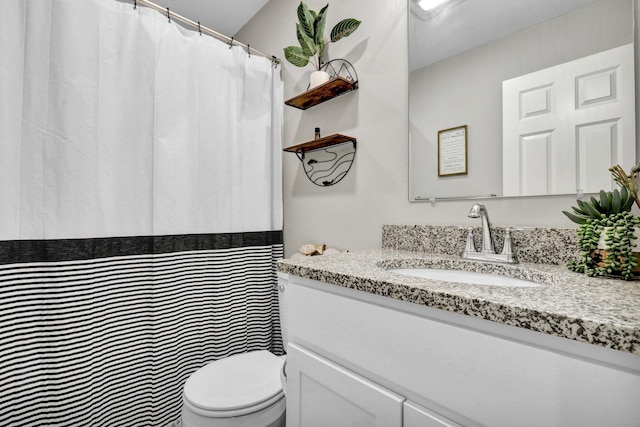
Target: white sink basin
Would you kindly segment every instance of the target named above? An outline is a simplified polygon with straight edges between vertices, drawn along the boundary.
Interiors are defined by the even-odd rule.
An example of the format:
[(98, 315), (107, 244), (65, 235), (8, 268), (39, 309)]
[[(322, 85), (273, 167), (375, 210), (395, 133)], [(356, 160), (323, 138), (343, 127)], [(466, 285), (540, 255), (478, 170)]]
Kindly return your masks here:
[(401, 268), (397, 269), (391, 269), (387, 271), (403, 275), (444, 281), (469, 284), (474, 285), (483, 285), (509, 287), (536, 287), (541, 285), (537, 283), (525, 280), (494, 274), (443, 269), (417, 268)]

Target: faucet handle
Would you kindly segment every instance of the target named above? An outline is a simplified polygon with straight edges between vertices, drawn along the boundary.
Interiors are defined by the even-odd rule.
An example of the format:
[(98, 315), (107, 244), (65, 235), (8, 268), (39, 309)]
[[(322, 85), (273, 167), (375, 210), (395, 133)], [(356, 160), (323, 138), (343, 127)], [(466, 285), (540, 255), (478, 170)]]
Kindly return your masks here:
[(466, 245), (465, 249), (463, 253), (463, 257), (467, 258), (466, 257), (467, 254), (477, 252), (474, 241), (473, 234), (473, 227), (469, 226), (468, 228), (467, 226), (467, 236)]
[(501, 254), (506, 256), (512, 262), (516, 261), (516, 256), (513, 250), (512, 245), (511, 234), (512, 228), (510, 227), (506, 227), (505, 230), (504, 242), (503, 249), (501, 253)]

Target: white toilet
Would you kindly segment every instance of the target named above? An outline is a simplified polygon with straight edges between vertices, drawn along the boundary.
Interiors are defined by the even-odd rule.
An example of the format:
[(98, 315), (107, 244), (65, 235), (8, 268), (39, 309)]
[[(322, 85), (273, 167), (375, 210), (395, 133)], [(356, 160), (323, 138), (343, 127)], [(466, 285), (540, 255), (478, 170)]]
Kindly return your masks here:
[[(284, 357), (276, 356), (267, 351), (255, 351), (228, 357), (205, 365), (192, 374), (187, 380), (184, 387), (181, 421), (181, 427), (285, 427), (285, 402), (286, 380), (284, 370), (286, 365)], [(286, 349), (287, 337), (285, 291), (286, 275), (278, 274), (280, 319), (283, 342)]]

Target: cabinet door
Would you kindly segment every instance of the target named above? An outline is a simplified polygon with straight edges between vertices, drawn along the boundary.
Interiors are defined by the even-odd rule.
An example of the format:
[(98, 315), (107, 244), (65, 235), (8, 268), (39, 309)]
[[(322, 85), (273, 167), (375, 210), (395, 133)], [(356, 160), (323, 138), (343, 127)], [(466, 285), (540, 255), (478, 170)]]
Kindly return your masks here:
[(338, 426), (363, 427), (401, 427), (403, 398), (348, 370), (325, 359), (291, 342), (288, 347), (287, 370), (287, 427), (315, 427)]
[(412, 402), (406, 401), (404, 404), (404, 412), (403, 427), (460, 427), (459, 425), (431, 411)]

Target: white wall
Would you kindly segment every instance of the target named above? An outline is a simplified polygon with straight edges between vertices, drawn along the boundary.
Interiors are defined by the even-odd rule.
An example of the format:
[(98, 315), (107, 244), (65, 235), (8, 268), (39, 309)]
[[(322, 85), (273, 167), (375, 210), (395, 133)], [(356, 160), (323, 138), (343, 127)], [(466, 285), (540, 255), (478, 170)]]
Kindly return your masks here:
[[(312, 139), (314, 127), (320, 127), (323, 135), (339, 133), (357, 137), (358, 147), (355, 162), (347, 176), (339, 183), (330, 187), (317, 187), (308, 180), (297, 157), (290, 153), (283, 153), (283, 177), (285, 253), (289, 257), (304, 243), (323, 243), (342, 250), (355, 250), (381, 247), (381, 228), (383, 224), (477, 225), (467, 216), (471, 201), (440, 202), (436, 205), (408, 202), (408, 97), (407, 0), (341, 0), (329, 3), (327, 32), (341, 19), (352, 17), (363, 21), (360, 27), (353, 35), (329, 47), (329, 59), (344, 58), (351, 62), (358, 71), (360, 90), (303, 111), (285, 105), (283, 146), (289, 146)], [(237, 35), (236, 39), (283, 59), (282, 74), (285, 84), (285, 100), (306, 90), (311, 65), (301, 70), (285, 61), (282, 48), (297, 43), (295, 32), (297, 0), (271, 0)], [(574, 225), (560, 213), (575, 203), (575, 196), (490, 200), (486, 202), (493, 224), (499, 226), (555, 226), (570, 227)], [(319, 10), (327, 2), (310, 0), (306, 3), (314, 10)]]

